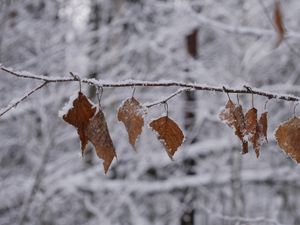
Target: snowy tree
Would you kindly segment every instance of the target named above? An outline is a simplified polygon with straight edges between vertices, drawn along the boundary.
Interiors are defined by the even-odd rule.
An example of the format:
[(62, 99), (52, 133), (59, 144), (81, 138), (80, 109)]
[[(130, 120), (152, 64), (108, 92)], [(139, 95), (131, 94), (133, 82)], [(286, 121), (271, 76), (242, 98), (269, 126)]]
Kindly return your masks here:
[[(280, 21), (276, 20), (276, 6), (279, 0), (255, 1), (134, 0), (47, 1), (13, 0), (0, 1), (0, 91), (0, 135), (2, 143), (0, 149), (0, 224), (58, 224), (114, 224), (154, 224), (158, 225), (231, 224), (299, 224), (300, 220), (298, 194), (299, 169), (296, 162), (286, 156), (276, 143), (273, 133), (277, 126), (295, 115), (299, 115), (295, 102), (299, 101), (299, 55), (298, 43), (300, 38), (298, 13), (300, 2), (287, 0), (280, 2)], [(103, 173), (102, 162), (94, 153), (94, 146), (89, 143), (87, 153), (81, 157), (80, 142), (76, 130), (57, 115), (72, 95), (77, 95), (79, 89), (97, 106), (97, 86), (101, 96), (101, 105), (118, 158), (114, 159), (107, 174)], [(228, 96), (235, 103), (240, 102), (245, 112), (253, 106), (261, 113), (268, 110), (269, 116), (268, 143), (262, 144), (259, 160), (250, 144), (248, 154), (241, 155), (241, 143), (232, 130), (217, 117), (228, 100)], [(116, 114), (121, 104), (132, 96), (147, 108), (143, 130), (135, 145), (136, 151), (130, 145), (125, 127), (117, 118)], [(179, 125), (185, 135), (185, 140), (171, 161), (162, 144), (149, 126), (150, 122), (166, 113)], [(280, 22), (284, 29), (280, 34)]]

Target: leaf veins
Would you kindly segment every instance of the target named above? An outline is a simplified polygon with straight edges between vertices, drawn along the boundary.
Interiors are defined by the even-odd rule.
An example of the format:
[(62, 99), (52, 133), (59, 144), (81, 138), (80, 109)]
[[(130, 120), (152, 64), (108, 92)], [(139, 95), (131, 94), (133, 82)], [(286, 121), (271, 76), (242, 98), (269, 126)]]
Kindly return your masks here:
[(88, 142), (88, 138), (86, 134), (85, 135), (85, 130), (88, 125), (90, 118), (92, 118), (96, 111), (96, 107), (91, 104), (86, 96), (81, 92), (78, 92), (78, 97), (72, 102), (73, 108), (69, 109), (67, 113), (68, 114), (63, 115), (63, 119), (68, 123), (72, 125), (76, 128), (81, 142), (81, 146), (82, 154), (84, 153), (86, 146)]
[(171, 159), (179, 147), (182, 145), (184, 138), (183, 132), (175, 122), (167, 116), (164, 116), (154, 120), (150, 123), (150, 127), (155, 131), (156, 131), (158, 135), (158, 139), (162, 142), (168, 154)]
[(128, 133), (129, 141), (130, 143), (133, 147), (135, 150), (135, 144), (138, 137), (141, 133), (144, 125), (144, 118), (143, 118), (146, 112), (144, 108), (134, 97), (127, 99), (119, 109), (117, 115), (119, 121), (122, 121), (125, 126)]
[(97, 156), (102, 159), (104, 160), (103, 165), (106, 174), (114, 157), (116, 157), (116, 154), (114, 146), (110, 136), (106, 121), (103, 113), (99, 108), (98, 111), (94, 117), (90, 119), (88, 125), (85, 130), (87, 136), (89, 141), (91, 141), (95, 148)]
[(299, 149), (300, 143), (300, 118), (298, 117), (294, 117), (289, 120), (285, 122), (278, 127), (275, 132), (275, 137), (278, 143), (279, 147), (285, 151), (287, 155), (291, 156), (293, 159), (297, 161), (297, 163), (300, 163), (300, 147)]

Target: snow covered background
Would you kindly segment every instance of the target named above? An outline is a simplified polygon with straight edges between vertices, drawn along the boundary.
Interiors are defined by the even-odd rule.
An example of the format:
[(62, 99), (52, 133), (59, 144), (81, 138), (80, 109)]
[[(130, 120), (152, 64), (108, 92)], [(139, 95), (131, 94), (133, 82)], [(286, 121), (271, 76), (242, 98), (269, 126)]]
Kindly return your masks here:
[[(178, 122), (186, 135), (185, 145), (176, 153), (172, 163), (153, 132), (146, 125), (137, 144), (137, 153), (133, 151), (127, 139), (126, 128), (116, 120), (116, 112), (121, 102), (132, 94), (132, 88), (104, 88), (102, 104), (118, 156), (107, 175), (103, 174), (102, 163), (95, 155), (91, 145), (85, 158), (80, 156), (80, 143), (75, 129), (58, 117), (58, 112), (79, 87), (77, 83), (49, 84), (16, 108), (0, 118), (0, 225), (24, 224), (63, 225), (192, 225), (198, 224), (229, 225), (300, 224), (299, 166), (280, 150), (273, 137), (275, 127), (293, 115), (294, 104), (271, 99), (266, 106), (270, 116), (269, 143), (262, 146), (261, 157), (257, 160), (253, 151), (246, 155), (240, 155), (240, 144), (230, 128), (220, 122), (217, 115), (228, 99), (225, 94), (198, 91), (176, 96), (168, 102), (170, 117)], [(115, 81), (130, 79), (154, 81), (169, 80), (200, 83), (219, 86), (240, 87), (246, 84), (263, 90), (300, 96), (300, 45), (299, 18), (300, 2), (295, 0), (282, 0), (283, 19), (288, 32), (287, 41), (273, 50), (276, 34), (267, 16), (272, 18), (274, 0), (216, 0), (58, 0), (1, 0), (0, 5), (0, 64), (36, 74), (67, 77), (71, 71), (83, 77)], [(3, 108), (39, 84), (35, 81), (18, 79), (0, 71), (0, 107)], [(156, 88), (136, 87), (135, 96), (141, 103), (154, 102), (177, 91), (177, 88)], [(186, 53), (185, 38), (194, 28), (198, 28), (199, 57), (195, 60)], [(165, 112), (163, 104), (150, 108), (145, 119), (147, 123)], [(83, 91), (93, 102), (97, 103), (94, 86), (83, 85)], [(263, 112), (266, 99), (262, 97), (255, 97), (254, 103), (259, 112)], [(251, 107), (251, 96), (240, 95), (240, 100), (245, 110)], [(300, 115), (300, 108), (295, 112)]]

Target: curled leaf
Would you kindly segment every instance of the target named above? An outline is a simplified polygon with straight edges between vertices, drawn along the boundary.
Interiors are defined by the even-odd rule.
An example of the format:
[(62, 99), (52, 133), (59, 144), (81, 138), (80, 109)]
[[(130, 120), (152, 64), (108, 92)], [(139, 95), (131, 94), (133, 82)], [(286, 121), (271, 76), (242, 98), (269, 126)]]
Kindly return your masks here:
[(171, 159), (177, 150), (182, 144), (184, 140), (184, 136), (182, 131), (176, 123), (171, 119), (167, 116), (164, 116), (154, 120), (150, 123), (150, 127), (155, 131), (156, 131), (158, 135), (158, 139), (162, 142), (168, 154)]
[(90, 119), (88, 125), (85, 130), (87, 136), (94, 146), (98, 157), (104, 160), (103, 165), (106, 174), (112, 161), (115, 156), (116, 158), (116, 154), (114, 146), (110, 136), (106, 121), (103, 113), (99, 108), (98, 111), (94, 117)]
[(242, 142), (242, 154), (244, 154), (248, 153), (248, 142), (245, 140), (244, 135), (245, 137), (246, 127), (245, 120), (243, 110), (241, 105), (237, 105), (239, 106), (236, 106), (233, 112), (235, 120), (234, 126), (235, 130), (235, 133), (239, 138)]
[(144, 118), (143, 118), (146, 112), (144, 108), (134, 97), (127, 99), (119, 109), (117, 114), (118, 120), (123, 122), (125, 126), (128, 133), (129, 141), (130, 143), (133, 147), (135, 150), (135, 144), (138, 137), (141, 133), (144, 125)]
[(299, 163), (300, 163), (300, 147), (299, 149), (300, 143), (300, 118), (298, 117), (294, 117), (280, 125), (275, 131), (275, 137), (280, 148), (284, 150), (286, 154), (290, 156)]
[(86, 96), (81, 92), (79, 92), (77, 97), (72, 103), (72, 108), (69, 108), (66, 114), (63, 115), (63, 119), (68, 123), (72, 125), (76, 128), (81, 142), (81, 146), (82, 154), (84, 153), (86, 146), (88, 142), (88, 138), (86, 134), (85, 135), (85, 130), (88, 125), (89, 121), (94, 115), (96, 111), (96, 107), (91, 104)]
[(257, 120), (257, 109), (253, 108), (252, 108), (245, 114), (246, 130), (248, 137), (248, 139), (252, 144), (258, 159), (260, 152), (260, 144), (259, 139), (260, 137), (259, 132), (259, 128)]
[(259, 122), (258, 120), (259, 132), (259, 136), (265, 139), (265, 140), (268, 144), (267, 132), (268, 128), (268, 112), (263, 112), (260, 117)]
[(235, 105), (230, 99), (226, 104), (225, 108), (219, 113), (219, 118), (230, 127), (233, 128), (235, 128), (234, 123), (235, 125), (235, 120), (234, 113)]
[(244, 136), (245, 136), (246, 128), (245, 120), (243, 110), (241, 105), (236, 106), (230, 99), (226, 104), (225, 109), (224, 109), (220, 112), (219, 117), (220, 119), (235, 131), (235, 133), (241, 141), (242, 143), (242, 154), (246, 154), (248, 151), (248, 143)]

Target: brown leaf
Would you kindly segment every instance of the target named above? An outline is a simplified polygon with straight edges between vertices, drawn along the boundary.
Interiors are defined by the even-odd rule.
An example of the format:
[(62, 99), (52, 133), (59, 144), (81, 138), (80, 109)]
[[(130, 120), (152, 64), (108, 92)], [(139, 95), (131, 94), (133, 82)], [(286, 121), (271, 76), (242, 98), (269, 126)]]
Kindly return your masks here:
[(222, 110), (219, 114), (219, 118), (230, 127), (233, 128), (235, 128), (234, 123), (235, 125), (235, 120), (234, 113), (235, 105), (231, 100), (227, 100), (229, 101), (226, 104), (225, 109)]
[(85, 130), (87, 136), (94, 146), (98, 157), (104, 160), (103, 165), (106, 174), (112, 161), (115, 156), (116, 158), (116, 154), (114, 146), (110, 136), (106, 121), (103, 113), (99, 108), (98, 111), (94, 117), (90, 119), (88, 125)]
[(248, 151), (248, 144), (244, 137), (246, 131), (246, 127), (244, 115), (243, 110), (241, 105), (236, 106), (231, 100), (229, 100), (226, 105), (224, 110), (220, 111), (219, 118), (230, 127), (234, 130), (236, 135), (238, 136), (242, 143), (242, 154), (246, 154)]
[(267, 132), (268, 128), (268, 112), (263, 112), (265, 113), (262, 113), (258, 122), (259, 130), (259, 136), (265, 139), (265, 140), (268, 144)]
[(144, 108), (134, 97), (127, 99), (119, 109), (117, 114), (118, 120), (123, 122), (125, 126), (128, 133), (130, 143), (133, 147), (135, 150), (135, 144), (138, 137), (141, 133), (144, 125), (144, 118), (143, 118), (146, 112)]
[(248, 143), (244, 138), (245, 133), (246, 131), (246, 127), (244, 115), (243, 110), (241, 105), (237, 105), (239, 106), (236, 106), (233, 112), (235, 120), (234, 126), (235, 128), (235, 133), (239, 138), (242, 142), (242, 154), (244, 154), (248, 153)]
[(278, 143), (279, 147), (285, 151), (287, 155), (291, 156), (293, 159), (297, 161), (297, 163), (300, 163), (300, 147), (299, 149), (300, 143), (300, 118), (298, 117), (293, 117), (279, 126), (276, 130), (275, 133), (275, 137)]
[(158, 135), (158, 139), (162, 142), (170, 158), (172, 159), (172, 157), (180, 146), (182, 145), (184, 138), (183, 132), (175, 122), (167, 116), (164, 116), (154, 120), (150, 123), (150, 127), (155, 131), (156, 131)]
[(285, 32), (285, 30), (283, 22), (281, 8), (279, 0), (277, 0), (275, 1), (274, 12), (274, 23), (277, 33), (277, 40), (275, 44), (275, 48), (276, 48), (280, 45), (284, 38)]
[(198, 36), (198, 29), (196, 29), (198, 28), (194, 29), (191, 33), (186, 36), (186, 45), (187, 51), (191, 57), (193, 57), (195, 59), (199, 58), (198, 57), (198, 46), (197, 42)]
[(85, 133), (85, 129), (88, 125), (90, 118), (92, 118), (96, 111), (96, 107), (91, 104), (88, 99), (83, 93), (79, 92), (77, 98), (72, 102), (73, 107), (68, 110), (67, 114), (63, 115), (63, 119), (67, 122), (72, 125), (76, 128), (81, 142), (81, 146), (82, 154), (84, 153), (86, 146), (88, 142), (88, 139)]
[(257, 109), (253, 108), (251, 108), (245, 115), (246, 131), (248, 136), (248, 140), (253, 144), (253, 147), (256, 153), (257, 158), (259, 157), (260, 151), (260, 144), (259, 137), (260, 139), (259, 132), (259, 127), (257, 121)]

